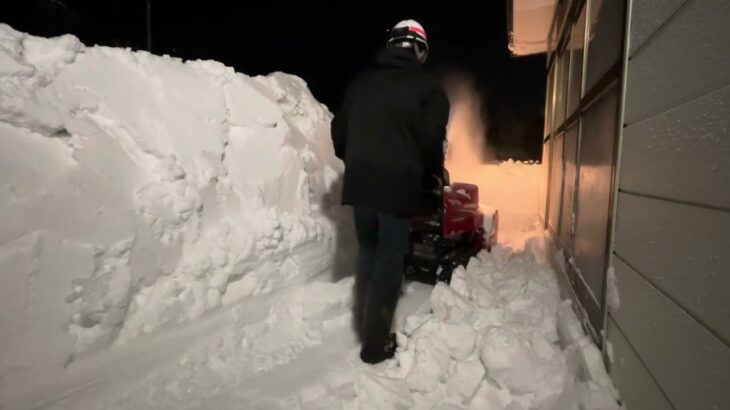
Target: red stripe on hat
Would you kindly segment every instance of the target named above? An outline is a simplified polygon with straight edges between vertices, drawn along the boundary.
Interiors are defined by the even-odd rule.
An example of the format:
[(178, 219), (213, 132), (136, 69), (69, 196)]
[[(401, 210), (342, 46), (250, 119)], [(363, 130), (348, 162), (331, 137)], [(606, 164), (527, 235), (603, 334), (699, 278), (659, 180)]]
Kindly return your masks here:
[(418, 27), (413, 26), (409, 26), (409, 31), (413, 31), (421, 35), (425, 38), (426, 36), (426, 31)]

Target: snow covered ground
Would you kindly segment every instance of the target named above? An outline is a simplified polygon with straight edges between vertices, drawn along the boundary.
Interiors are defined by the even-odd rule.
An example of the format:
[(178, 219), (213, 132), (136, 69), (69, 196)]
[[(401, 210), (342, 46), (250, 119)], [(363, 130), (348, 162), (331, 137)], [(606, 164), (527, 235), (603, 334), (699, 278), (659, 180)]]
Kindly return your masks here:
[(410, 284), (400, 303), (397, 321), (399, 348), (396, 359), (373, 367), (362, 364), (358, 357), (359, 348), (351, 326), (351, 277), (334, 283), (317, 281), (280, 290), (268, 295), (257, 296), (186, 325), (136, 340), (103, 356), (92, 356), (71, 365), (62, 373), (49, 375), (35, 382), (35, 389), (15, 390), (8, 408), (98, 409), (123, 409), (159, 408), (166, 409), (238, 408), (255, 409), (553, 409), (617, 409), (615, 392), (601, 361), (600, 353), (585, 335), (567, 300), (561, 303), (555, 275), (545, 264), (543, 235), (536, 229), (521, 253), (500, 246), (473, 259), (466, 269), (458, 269), (450, 286)]
[(316, 102), (300, 79), (282, 74), (252, 79), (214, 62), (188, 62), (127, 50), (84, 46), (71, 36), (49, 39), (35, 38), (0, 25), (0, 342), (0, 408), (101, 409), (357, 409), (616, 409), (616, 393), (602, 365), (600, 353), (585, 335), (568, 302), (561, 300), (555, 275), (547, 265), (544, 234), (533, 225), (538, 206), (539, 166), (512, 162), (480, 166), (475, 173), (485, 203), (500, 208), (500, 245), (457, 271), (450, 286), (409, 284), (398, 308), (396, 328), (400, 348), (395, 359), (374, 367), (361, 364), (352, 325), (352, 239), (346, 210), (335, 205), (341, 163), (334, 158), (328, 133), (330, 113)]

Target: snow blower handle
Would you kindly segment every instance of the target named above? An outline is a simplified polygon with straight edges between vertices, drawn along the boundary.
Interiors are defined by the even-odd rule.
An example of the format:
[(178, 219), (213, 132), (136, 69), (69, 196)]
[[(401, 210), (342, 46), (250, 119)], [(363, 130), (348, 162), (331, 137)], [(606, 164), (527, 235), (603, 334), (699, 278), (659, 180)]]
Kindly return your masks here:
[(447, 170), (443, 168), (443, 172), (442, 175), (433, 174), (432, 176), (436, 182), (435, 184), (435, 188), (434, 189), (439, 192), (441, 192), (445, 186), (449, 185), (450, 183), (449, 178), (449, 174)]

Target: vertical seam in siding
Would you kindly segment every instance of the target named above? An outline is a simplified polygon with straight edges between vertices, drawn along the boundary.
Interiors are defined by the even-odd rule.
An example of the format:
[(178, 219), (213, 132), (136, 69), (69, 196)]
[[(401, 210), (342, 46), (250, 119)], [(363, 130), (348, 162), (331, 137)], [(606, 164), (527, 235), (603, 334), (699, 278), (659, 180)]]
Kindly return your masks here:
[[(622, 152), (623, 146), (622, 142), (623, 138), (625, 111), (625, 102), (627, 91), (628, 67), (630, 38), (632, 19), (633, 0), (628, 0), (625, 5), (623, 35), (623, 45), (620, 75), (619, 94), (617, 105), (617, 116), (615, 120), (616, 132), (616, 141), (614, 147), (614, 171), (612, 177), (609, 218), (610, 222), (607, 241), (606, 258), (604, 265), (608, 269), (614, 265), (611, 257), (615, 249), (616, 228), (619, 213), (618, 206)], [(608, 288), (607, 284), (608, 278), (608, 273), (604, 271), (603, 286), (603, 308), (604, 322), (603, 333), (607, 339), (608, 314), (607, 297)], [(604, 358), (607, 354), (607, 343), (602, 344)]]

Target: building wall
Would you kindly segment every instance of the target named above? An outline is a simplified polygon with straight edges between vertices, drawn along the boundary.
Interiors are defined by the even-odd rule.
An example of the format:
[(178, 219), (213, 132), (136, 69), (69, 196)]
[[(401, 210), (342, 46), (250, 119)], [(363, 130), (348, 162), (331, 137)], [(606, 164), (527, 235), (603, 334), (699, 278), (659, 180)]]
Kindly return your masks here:
[(604, 300), (606, 272), (610, 258), (608, 248), (611, 232), (616, 166), (616, 151), (618, 143), (621, 88), (621, 70), (624, 30), (625, 0), (564, 1), (558, 3), (557, 11), (566, 15), (556, 17), (549, 41), (549, 74), (546, 104), (546, 120), (544, 153), (547, 187), (545, 217), (546, 227), (562, 250), (568, 262), (567, 274), (577, 300), (585, 313), (586, 326), (598, 344), (602, 344), (601, 333), (605, 326)]
[[(567, 260), (567, 277), (587, 328), (607, 355), (612, 376), (629, 410), (678, 409), (730, 409), (730, 227), (730, 0), (562, 0), (559, 4), (548, 44), (549, 76), (546, 104), (545, 160), (546, 182), (545, 224)], [(618, 309), (606, 307), (612, 295), (609, 266), (614, 269), (620, 302)]]
[(612, 258), (621, 299), (620, 309), (609, 312), (608, 338), (613, 348), (612, 374), (630, 409), (730, 409), (730, 274), (730, 25), (730, 2), (723, 0), (634, 0), (630, 3), (623, 128), (621, 144), (614, 246)]

